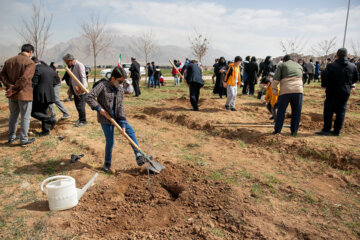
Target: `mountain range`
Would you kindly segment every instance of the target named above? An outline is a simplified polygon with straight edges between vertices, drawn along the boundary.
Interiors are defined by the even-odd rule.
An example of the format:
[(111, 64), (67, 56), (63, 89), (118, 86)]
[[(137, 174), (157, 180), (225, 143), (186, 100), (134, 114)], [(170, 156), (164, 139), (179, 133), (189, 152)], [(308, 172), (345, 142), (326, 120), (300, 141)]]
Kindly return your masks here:
[[(66, 53), (70, 53), (74, 55), (76, 59), (85, 64), (93, 67), (93, 58), (89, 48), (89, 44), (88, 40), (82, 37), (77, 37), (71, 39), (66, 42), (59, 43), (45, 50), (41, 60), (48, 62), (55, 62), (55, 64), (63, 64), (62, 58)], [(131, 47), (136, 39), (134, 36), (120, 35), (116, 36), (113, 36), (111, 46), (107, 48), (104, 52), (100, 53), (97, 58), (97, 65), (116, 65), (118, 62), (119, 54), (122, 53), (122, 62), (126, 63), (130, 62), (130, 59), (133, 55), (143, 65), (145, 62), (138, 52)], [(169, 65), (168, 59), (178, 59), (183, 61), (187, 58), (193, 59), (194, 57), (187, 41), (186, 46), (158, 45), (158, 50), (154, 52), (153, 57), (148, 61), (154, 61), (160, 65)], [(1, 45), (0, 43), (0, 65), (3, 64), (6, 59), (15, 55), (19, 52), (19, 47), (15, 44), (9, 46)], [(214, 59), (224, 55), (226, 58), (229, 54), (219, 50), (210, 47), (207, 54), (202, 61), (204, 65), (212, 66), (214, 63)]]

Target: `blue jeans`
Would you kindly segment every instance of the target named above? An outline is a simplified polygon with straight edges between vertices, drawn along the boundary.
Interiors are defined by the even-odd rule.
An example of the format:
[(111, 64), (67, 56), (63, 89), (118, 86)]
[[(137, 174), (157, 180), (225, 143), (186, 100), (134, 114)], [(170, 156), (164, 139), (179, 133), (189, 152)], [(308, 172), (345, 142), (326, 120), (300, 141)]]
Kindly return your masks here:
[(301, 117), (302, 104), (303, 98), (303, 94), (301, 93), (290, 93), (292, 94), (288, 94), (280, 95), (278, 99), (278, 107), (276, 120), (275, 125), (275, 129), (274, 133), (276, 134), (281, 132), (285, 116), (286, 109), (289, 103), (290, 103), (292, 112), (291, 113), (291, 133), (292, 135), (296, 135), (297, 133)]
[[(112, 152), (114, 144), (114, 131), (115, 125), (101, 124), (101, 126), (105, 135), (106, 140), (105, 155), (105, 164), (109, 165), (110, 166), (111, 165), (112, 157)], [(133, 129), (129, 123), (127, 123), (126, 126), (126, 132), (129, 137), (138, 145), (138, 144), (135, 133)], [(138, 153), (140, 152), (133, 147), (132, 146), (135, 156)]]
[(154, 76), (149, 76), (148, 87), (149, 89), (151, 85), (152, 88), (154, 85)]

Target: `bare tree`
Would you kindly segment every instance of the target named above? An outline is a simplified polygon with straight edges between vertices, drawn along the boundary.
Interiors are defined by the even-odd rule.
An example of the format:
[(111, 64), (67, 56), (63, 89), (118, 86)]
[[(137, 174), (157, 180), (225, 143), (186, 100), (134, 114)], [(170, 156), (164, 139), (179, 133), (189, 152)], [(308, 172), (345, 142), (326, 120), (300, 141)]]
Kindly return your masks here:
[(350, 46), (354, 55), (357, 57), (360, 57), (360, 41), (354, 42), (356, 41), (351, 40), (350, 42)]
[(336, 42), (336, 37), (332, 37), (332, 38), (320, 42), (311, 47), (312, 52), (316, 55), (324, 59), (326, 58), (336, 50), (335, 48), (337, 43)]
[(34, 53), (36, 57), (41, 58), (46, 47), (48, 40), (50, 36), (50, 29), (53, 19), (53, 15), (47, 16), (43, 15), (41, 8), (37, 5), (33, 4), (32, 7), (32, 14), (30, 19), (22, 19), (22, 23), (20, 29), (16, 29), (22, 40), (33, 45), (35, 49)]
[(94, 82), (96, 82), (96, 67), (97, 69), (96, 59), (99, 54), (107, 49), (111, 44), (111, 38), (108, 33), (107, 35), (106, 28), (106, 21), (101, 20), (99, 15), (97, 14), (91, 13), (87, 19), (81, 23), (80, 24), (82, 35), (83, 37), (89, 41), (89, 52), (92, 53), (94, 61)]
[[(159, 47), (157, 43), (155, 34), (151, 30), (142, 33), (139, 38), (136, 39), (133, 44), (133, 45), (128, 46), (145, 61), (145, 66), (154, 55), (155, 51), (157, 51)], [(145, 77), (145, 78), (147, 82), (147, 77)]]
[(295, 37), (294, 39), (281, 40), (280, 42), (280, 46), (284, 54), (288, 54), (292, 55), (297, 56), (302, 54), (305, 47), (307, 43), (304, 39), (299, 37)]
[(193, 55), (197, 58), (198, 58), (199, 62), (202, 62), (202, 58), (206, 55), (209, 49), (210, 42), (208, 38), (196, 30), (193, 31), (195, 32), (191, 35), (193, 36), (189, 36), (189, 41), (191, 45)]

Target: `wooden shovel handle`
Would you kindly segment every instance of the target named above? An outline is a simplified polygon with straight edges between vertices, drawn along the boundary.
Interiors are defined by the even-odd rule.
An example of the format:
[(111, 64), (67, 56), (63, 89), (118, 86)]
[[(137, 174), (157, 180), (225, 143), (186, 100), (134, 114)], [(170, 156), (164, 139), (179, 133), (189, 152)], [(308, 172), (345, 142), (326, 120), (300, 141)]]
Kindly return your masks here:
[(185, 83), (188, 85), (185, 79), (178, 69), (177, 68), (169, 58), (170, 65), (171, 64), (178, 73)]
[[(119, 125), (109, 114), (109, 113), (105, 111), (105, 116), (120, 132), (129, 142), (132, 146), (142, 153), (144, 152), (139, 148), (139, 147), (126, 133)], [(88, 94), (89, 92), (89, 90), (83, 86), (83, 85), (71, 71), (68, 67), (65, 67), (65, 69), (72, 79), (75, 80), (81, 89)], [(102, 108), (105, 110), (103, 107)], [(100, 105), (101, 107), (101, 104)]]

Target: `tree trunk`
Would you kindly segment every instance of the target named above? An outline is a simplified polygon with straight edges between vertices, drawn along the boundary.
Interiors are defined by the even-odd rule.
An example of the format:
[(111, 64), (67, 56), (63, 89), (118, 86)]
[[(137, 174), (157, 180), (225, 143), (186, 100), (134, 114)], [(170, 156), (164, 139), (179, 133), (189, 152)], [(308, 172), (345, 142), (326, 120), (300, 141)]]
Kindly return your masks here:
[(96, 63), (96, 56), (94, 53), (94, 84), (96, 81), (96, 66), (97, 68)]

